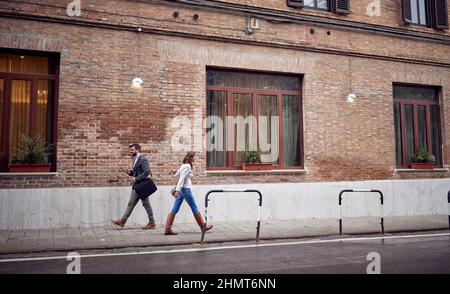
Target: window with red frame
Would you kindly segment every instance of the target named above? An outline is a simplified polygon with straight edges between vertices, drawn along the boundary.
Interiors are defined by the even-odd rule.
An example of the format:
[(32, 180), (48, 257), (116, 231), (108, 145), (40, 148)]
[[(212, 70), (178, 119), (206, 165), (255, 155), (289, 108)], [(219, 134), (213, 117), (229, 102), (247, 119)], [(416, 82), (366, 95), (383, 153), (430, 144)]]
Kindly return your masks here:
[(0, 171), (8, 171), (15, 152), (18, 148), (21, 134), (32, 137), (38, 136), (51, 146), (51, 153), (48, 160), (54, 172), (56, 169), (56, 158), (55, 154), (56, 142), (56, 115), (57, 99), (56, 88), (58, 81), (58, 68), (59, 56), (49, 54), (25, 51), (9, 50), (0, 50), (0, 167)]
[(396, 163), (397, 167), (409, 168), (415, 151), (421, 147), (425, 148), (435, 159), (436, 166), (442, 166), (441, 145), (440, 111), (439, 104), (439, 89), (433, 87), (429, 87), (406, 85), (394, 85), (393, 91), (394, 97), (394, 119), (396, 146)]
[(207, 69), (207, 115), (210, 120), (207, 126), (207, 169), (241, 169), (246, 151), (259, 151), (262, 163), (271, 163), (273, 169), (298, 168), (303, 168), (302, 112), (301, 101), (301, 78), (297, 76), (235, 71), (219, 69)]

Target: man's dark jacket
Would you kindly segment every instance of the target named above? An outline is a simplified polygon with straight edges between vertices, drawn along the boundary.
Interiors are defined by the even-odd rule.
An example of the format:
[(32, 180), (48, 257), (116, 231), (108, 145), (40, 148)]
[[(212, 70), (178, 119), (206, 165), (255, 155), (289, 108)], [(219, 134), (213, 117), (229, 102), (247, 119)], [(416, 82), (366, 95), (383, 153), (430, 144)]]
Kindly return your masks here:
[(136, 185), (144, 180), (149, 177), (150, 171), (150, 167), (147, 158), (140, 154), (140, 155), (133, 169), (130, 173), (129, 175), (135, 177), (135, 181), (133, 184), (133, 189), (134, 189)]

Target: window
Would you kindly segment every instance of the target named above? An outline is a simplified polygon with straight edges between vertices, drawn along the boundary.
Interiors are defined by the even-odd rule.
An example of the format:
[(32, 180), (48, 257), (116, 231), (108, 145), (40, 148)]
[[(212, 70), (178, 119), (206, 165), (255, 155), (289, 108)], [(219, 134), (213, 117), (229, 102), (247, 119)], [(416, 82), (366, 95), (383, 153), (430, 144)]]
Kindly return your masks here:
[(442, 162), (441, 158), (441, 135), (440, 124), (438, 90), (433, 87), (424, 87), (404, 85), (394, 85), (394, 120), (396, 148), (396, 163), (397, 167), (407, 167), (411, 164), (414, 151), (420, 147), (427, 149), (429, 154), (432, 154), (435, 158), (437, 166), (441, 166)]
[(300, 91), (300, 78), (295, 76), (230, 71), (218, 69), (207, 69), (207, 169), (241, 169), (241, 165), (244, 161), (245, 151), (259, 151), (262, 163), (271, 163), (273, 169), (302, 168), (302, 119)]
[(427, 18), (427, 13), (426, 0), (410, 0), (411, 10), (411, 19), (412, 23), (417, 24), (423, 25), (425, 26), (429, 24), (429, 22)]
[[(31, 136), (40, 136), (49, 145), (55, 146), (56, 134), (56, 106), (57, 96), (56, 92), (58, 56), (50, 55), (42, 55), (31, 52), (26, 52), (3, 50), (0, 53), (0, 112), (1, 116), (0, 123), (0, 171), (8, 171), (13, 155), (18, 147), (20, 134)], [(52, 165), (52, 171), (56, 170), (55, 162), (56, 157), (54, 146), (48, 160)]]
[(323, 10), (328, 10), (328, 0), (304, 0), (304, 5), (305, 7), (309, 7), (318, 9)]
[(295, 8), (301, 8), (305, 7), (310, 8), (321, 10), (328, 11), (338, 14), (350, 14), (350, 0), (287, 0), (287, 6)]
[(447, 0), (402, 0), (402, 10), (403, 18), (406, 23), (432, 27), (436, 29), (448, 29), (448, 19)]

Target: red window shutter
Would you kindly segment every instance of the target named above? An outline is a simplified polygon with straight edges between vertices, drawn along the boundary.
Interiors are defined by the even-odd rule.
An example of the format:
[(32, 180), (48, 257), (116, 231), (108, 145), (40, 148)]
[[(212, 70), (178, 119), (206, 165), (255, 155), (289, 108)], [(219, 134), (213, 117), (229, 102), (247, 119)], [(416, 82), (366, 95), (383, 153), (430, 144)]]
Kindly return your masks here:
[(291, 7), (302, 8), (304, 5), (303, 0), (287, 0), (287, 6)]
[(333, 0), (335, 1), (331, 1), (332, 5), (332, 11), (339, 14), (349, 14), (350, 10), (350, 1), (348, 0)]
[(434, 28), (437, 29), (448, 29), (448, 15), (447, 4), (447, 0), (431, 0), (431, 7), (432, 23)]
[(412, 19), (411, 4), (410, 0), (402, 0), (402, 12), (403, 20), (407, 23), (412, 23)]

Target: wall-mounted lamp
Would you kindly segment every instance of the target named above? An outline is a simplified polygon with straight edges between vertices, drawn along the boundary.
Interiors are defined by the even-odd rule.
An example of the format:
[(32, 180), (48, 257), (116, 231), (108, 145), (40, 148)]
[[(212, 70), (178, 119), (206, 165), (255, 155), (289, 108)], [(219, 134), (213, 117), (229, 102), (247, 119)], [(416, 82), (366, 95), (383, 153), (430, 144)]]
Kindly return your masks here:
[(137, 77), (136, 77), (132, 80), (131, 85), (131, 87), (135, 89), (140, 89), (142, 87), (143, 81), (141, 78)]
[(357, 96), (353, 93), (349, 93), (351, 94), (348, 94), (347, 98), (347, 102), (349, 103), (353, 103), (355, 101), (356, 97)]

